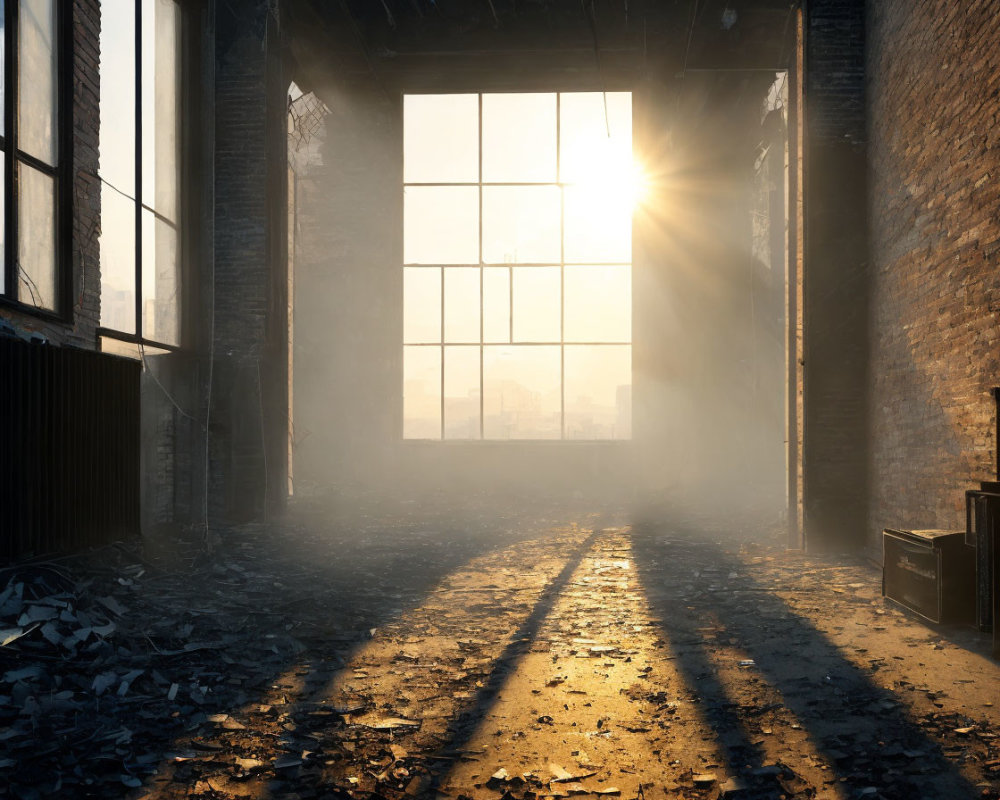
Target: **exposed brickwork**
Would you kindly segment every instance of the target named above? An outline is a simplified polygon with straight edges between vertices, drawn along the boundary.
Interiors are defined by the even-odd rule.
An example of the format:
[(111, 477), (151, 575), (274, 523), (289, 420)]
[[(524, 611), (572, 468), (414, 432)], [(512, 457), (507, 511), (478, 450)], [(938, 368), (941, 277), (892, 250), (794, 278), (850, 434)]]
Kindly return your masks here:
[(287, 159), (284, 134), (286, 123), (287, 82), (282, 87), (277, 17), (269, 2), (246, 2), (235, 9), (221, 3), (216, 10), (214, 186), (214, 270), (211, 282), (213, 309), (210, 497), (214, 513), (231, 518), (250, 518), (263, 512), (265, 494), (284, 483), (283, 459), (273, 455), (286, 451), (287, 391), (283, 385), (287, 367), (285, 310), (282, 289), (285, 272), (284, 251), (273, 248), (282, 238), (272, 226), (286, 217), (284, 182)]
[(860, 0), (811, 0), (807, 5), (806, 28), (806, 79), (808, 130), (812, 141), (818, 144), (845, 140), (854, 145), (863, 145), (866, 141), (864, 88), (865, 80), (865, 3)]
[(869, 535), (873, 544), (882, 526), (963, 528), (963, 491), (992, 474), (995, 456), (992, 427), (994, 407), (987, 390), (1000, 382), (1000, 220), (996, 214), (1000, 197), (1000, 69), (1000, 8), (993, 2), (952, 3), (945, 0), (870, 3), (869, 98), (871, 148), (872, 324), (874, 330), (871, 378), (872, 484)]
[(868, 348), (868, 275), (865, 206), (866, 170), (864, 78), (865, 5), (861, 0), (817, 0), (806, 5), (804, 201), (805, 205), (804, 346), (804, 523), (807, 547), (840, 549), (864, 542), (867, 491), (866, 456), (867, 415), (866, 388)]
[(9, 308), (0, 308), (0, 317), (22, 334), (37, 332), (54, 344), (68, 344), (89, 349), (96, 348), (96, 331), (100, 314), (99, 226), (100, 218), (100, 186), (97, 178), (99, 129), (99, 62), (100, 0), (73, 0), (71, 17), (67, 20), (73, 40), (73, 76), (67, 90), (73, 93), (72, 211), (73, 215), (73, 235), (70, 249), (73, 274), (71, 304), (72, 318), (65, 323), (55, 322)]
[(100, 185), (97, 177), (99, 161), (99, 115), (100, 79), (99, 74), (100, 0), (75, 0), (73, 5), (74, 27), (74, 74), (73, 83), (74, 129), (73, 171), (74, 177), (73, 202), (74, 209), (72, 259), (74, 271), (73, 316), (73, 335), (70, 341), (80, 346), (93, 347), (100, 316), (100, 268), (99, 264), (100, 204)]
[[(258, 356), (263, 346), (268, 303), (267, 238), (267, 207), (264, 179), (266, 167), (265, 104), (265, 54), (263, 50), (263, 19), (267, 9), (244, 11), (240, 18), (220, 19), (218, 24), (216, 100), (215, 187), (216, 248), (215, 279), (215, 348), (225, 351), (239, 349), (249, 357)], [(219, 10), (220, 17), (232, 17), (234, 13)]]

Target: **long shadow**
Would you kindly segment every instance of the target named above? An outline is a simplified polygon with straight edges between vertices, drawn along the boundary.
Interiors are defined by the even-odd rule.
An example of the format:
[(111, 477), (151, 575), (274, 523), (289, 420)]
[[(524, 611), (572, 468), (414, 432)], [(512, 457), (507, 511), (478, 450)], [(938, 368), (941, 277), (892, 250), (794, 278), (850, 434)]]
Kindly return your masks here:
[(723, 636), (755, 662), (752, 669), (780, 693), (780, 702), (793, 713), (819, 753), (833, 766), (833, 778), (857, 797), (872, 786), (884, 800), (911, 800), (915, 798), (973, 798), (978, 793), (944, 756), (940, 747), (902, 708), (894, 695), (878, 686), (838, 650), (837, 646), (766, 587), (747, 575), (747, 565), (699, 532), (681, 524), (641, 524), (633, 528), (633, 552), (638, 573), (652, 610), (675, 654), (674, 662), (691, 691), (696, 692), (706, 719), (712, 726), (731, 772), (749, 781), (744, 797), (810, 796), (802, 783), (776, 782), (789, 775), (788, 765), (763, 763), (765, 755), (749, 723), (764, 710), (729, 693), (712, 659), (712, 648), (702, 629), (718, 627)]
[[(439, 749), (438, 755), (452, 755), (464, 748), (496, 702), (499, 692), (515, 669), (519, 660), (529, 651), (542, 625), (551, 612), (560, 595), (601, 532), (601, 528), (595, 528), (567, 559), (563, 568), (546, 588), (528, 616), (511, 636), (505, 648), (493, 663), (488, 678), (459, 713), (449, 729), (450, 737)], [(436, 788), (438, 781), (436, 777), (432, 788)]]
[[(130, 614), (119, 622), (153, 634), (121, 637), (117, 656), (110, 645), (98, 652), (104, 669), (146, 671), (126, 695), (109, 691), (99, 698), (86, 695), (97, 668), (69, 663), (60, 668), (64, 685), (83, 687), (70, 731), (59, 716), (40, 715), (28, 750), (17, 749), (18, 740), (5, 740), (5, 749), (19, 760), (4, 776), (15, 797), (122, 797), (134, 793), (134, 780), (148, 785), (154, 771), (170, 760), (170, 754), (213, 738), (212, 714), (239, 715), (265, 695), (273, 681), (311, 660), (343, 665), (371, 637), (369, 633), (423, 603), (442, 579), (472, 559), (538, 535), (537, 517), (558, 514), (558, 509), (525, 508), (497, 513), (475, 508), (464, 514), (446, 505), (429, 510), (406, 506), (390, 509), (381, 504), (343, 516), (317, 505), (310, 514), (260, 528), (255, 534), (225, 533), (221, 550), (168, 592), (169, 602), (192, 613), (178, 611), (170, 629), (188, 626), (187, 641), (211, 644), (183, 652), (184, 639), (153, 630), (159, 621), (141, 613), (145, 605), (140, 592)], [(167, 578), (186, 564), (194, 565), (196, 556), (183, 548), (171, 569), (151, 571)], [(188, 762), (178, 765), (177, 780), (194, 782), (198, 771)], [(79, 780), (71, 773), (75, 764), (93, 764)], [(154, 674), (166, 683), (142, 683)], [(208, 688), (203, 694), (191, 688), (195, 683)], [(24, 666), (13, 660), (3, 669)], [(242, 595), (252, 590), (252, 604)], [(168, 697), (172, 682), (179, 687)], [(270, 649), (272, 640), (283, 645)]]
[[(603, 527), (598, 526), (568, 555), (559, 573), (547, 584), (530, 612), (516, 629), (509, 632), (506, 645), (490, 665), (488, 673), (468, 700), (458, 705), (444, 739), (432, 753), (421, 753), (421, 759), (429, 763), (437, 760), (454, 758), (465, 749), (478, 728), (496, 702), (505, 683), (516, 669), (519, 661), (531, 648), (541, 628), (570, 579), (600, 534)], [(306, 697), (293, 716), (292, 724), (295, 730), (308, 733), (310, 727), (306, 716), (314, 706)], [(418, 796), (431, 796), (440, 784), (442, 774), (434, 774), (420, 789)], [(314, 778), (304, 776), (300, 783), (293, 782), (281, 790), (315, 789)], [(311, 693), (311, 697), (322, 698), (328, 689), (328, 684)], [(330, 797), (339, 796), (337, 788), (323, 787)]]

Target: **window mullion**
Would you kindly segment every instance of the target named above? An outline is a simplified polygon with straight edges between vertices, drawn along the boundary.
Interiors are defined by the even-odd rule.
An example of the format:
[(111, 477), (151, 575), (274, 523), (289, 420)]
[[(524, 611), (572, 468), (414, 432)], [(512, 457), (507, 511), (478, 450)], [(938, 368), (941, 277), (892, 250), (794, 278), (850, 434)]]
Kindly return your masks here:
[(444, 291), (445, 267), (438, 267), (438, 273), (441, 277), (441, 440), (444, 441), (444, 316), (445, 312), (444, 305)]
[(561, 439), (566, 439), (565, 408), (565, 194), (560, 172), (561, 164), (561, 93), (556, 93), (556, 179), (559, 185), (560, 215), (559, 245), (560, 249), (560, 413)]
[(5, 7), (5, 51), (4, 78), (5, 82), (4, 127), (6, 136), (5, 193), (5, 211), (3, 223), (5, 227), (4, 247), (5, 269), (4, 294), (12, 299), (18, 300), (18, 265), (17, 252), (18, 240), (16, 199), (17, 195), (17, 135), (15, 115), (17, 96), (17, 67), (18, 47), (17, 26), (18, 6), (17, 2), (6, 2)]
[(485, 439), (484, 363), (484, 320), (485, 310), (484, 295), (483, 238), (483, 95), (479, 92), (478, 97), (478, 196), (479, 202), (478, 233), (480, 281), (480, 315), (479, 372), (480, 440)]
[(61, 171), (60, 165), (52, 166), (23, 151), (17, 150), (16, 160), (50, 177), (57, 179)]
[(143, 288), (142, 283), (143, 247), (142, 228), (142, 209), (144, 200), (142, 180), (143, 176), (142, 85), (142, 53), (143, 25), (142, 0), (136, 0), (135, 7), (134, 38), (135, 58), (135, 90), (134, 111), (135, 129), (134, 136), (135, 202), (134, 226), (135, 246), (135, 329), (137, 337), (142, 341), (144, 334), (142, 323)]

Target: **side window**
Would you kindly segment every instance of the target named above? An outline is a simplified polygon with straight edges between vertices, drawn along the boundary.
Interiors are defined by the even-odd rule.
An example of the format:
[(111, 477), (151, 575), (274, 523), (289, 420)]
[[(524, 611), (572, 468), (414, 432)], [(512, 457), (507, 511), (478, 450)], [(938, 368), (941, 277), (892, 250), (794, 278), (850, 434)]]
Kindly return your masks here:
[(2, 25), (0, 66), (2, 97), (0, 125), (0, 171), (4, 188), (0, 196), (0, 249), (0, 293), (5, 299), (54, 313), (61, 310), (61, 285), (65, 267), (62, 252), (66, 245), (58, 236), (58, 224), (67, 189), (61, 176), (63, 161), (60, 144), (61, 55), (63, 5), (53, 0), (8, 0), (0, 3)]
[(180, 142), (181, 108), (180, 84), (182, 7), (176, 0), (102, 0), (100, 117), (100, 176), (102, 183), (101, 284), (101, 334), (123, 340), (170, 347), (182, 345), (181, 318)]

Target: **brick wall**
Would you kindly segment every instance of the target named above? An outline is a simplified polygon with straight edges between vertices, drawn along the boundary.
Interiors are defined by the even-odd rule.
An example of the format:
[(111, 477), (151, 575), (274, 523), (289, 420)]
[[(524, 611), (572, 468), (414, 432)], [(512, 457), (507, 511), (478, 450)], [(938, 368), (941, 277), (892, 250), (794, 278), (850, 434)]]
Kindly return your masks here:
[(987, 389), (1000, 383), (1000, 219), (997, 212), (1000, 199), (1000, 56), (1000, 6), (987, 0), (960, 4), (942, 0), (869, 4), (869, 76), (872, 288), (871, 450), (872, 496), (868, 528), (872, 544), (883, 526), (963, 528), (963, 491), (992, 474), (995, 455), (993, 433), (994, 406)]
[(806, 6), (805, 34), (804, 261), (803, 302), (804, 417), (803, 436), (804, 528), (807, 548), (838, 549), (860, 546), (864, 541), (867, 503), (867, 445), (868, 275), (866, 199), (865, 68), (865, 4), (860, 0), (814, 0)]
[(245, 2), (236, 8), (221, 3), (216, 8), (214, 139), (214, 266), (210, 279), (212, 324), (211, 453), (209, 489), (214, 513), (231, 519), (259, 516), (265, 509), (265, 493), (279, 502), (284, 497), (287, 418), (287, 371), (284, 238), (285, 205), (287, 80), (282, 84), (277, 15), (268, 2)]
[(72, 317), (68, 322), (56, 322), (10, 308), (0, 308), (0, 317), (21, 334), (37, 332), (54, 344), (67, 344), (90, 349), (96, 348), (96, 333), (100, 312), (99, 230), (100, 214), (100, 188), (98, 178), (99, 102), (99, 52), (100, 0), (74, 0), (68, 22), (73, 40), (73, 75), (67, 90), (73, 92), (72, 213), (72, 239), (70, 256), (73, 270), (71, 305)]

